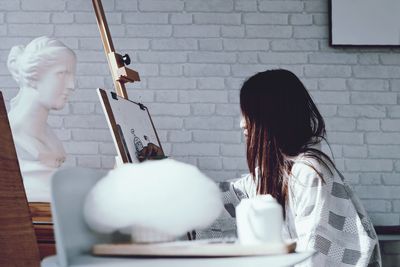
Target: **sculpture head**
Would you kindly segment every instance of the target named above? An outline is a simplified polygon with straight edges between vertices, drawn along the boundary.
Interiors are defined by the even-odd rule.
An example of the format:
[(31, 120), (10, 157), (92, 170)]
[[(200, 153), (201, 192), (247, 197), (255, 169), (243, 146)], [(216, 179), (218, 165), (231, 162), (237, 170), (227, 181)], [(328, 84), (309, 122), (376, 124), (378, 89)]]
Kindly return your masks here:
[(18, 105), (21, 100), (21, 91), (24, 90), (33, 90), (33, 100), (31, 93), (31, 98), (24, 101), (36, 101), (47, 109), (62, 109), (65, 105), (71, 90), (74, 90), (74, 79), (76, 64), (76, 57), (73, 51), (67, 47), (61, 42), (55, 39), (44, 36), (32, 40), (26, 47), (22, 46), (14, 46), (11, 50), (9, 55), (7, 64), (10, 72), (19, 85), (21, 90), (20, 92), (11, 102), (11, 107)]

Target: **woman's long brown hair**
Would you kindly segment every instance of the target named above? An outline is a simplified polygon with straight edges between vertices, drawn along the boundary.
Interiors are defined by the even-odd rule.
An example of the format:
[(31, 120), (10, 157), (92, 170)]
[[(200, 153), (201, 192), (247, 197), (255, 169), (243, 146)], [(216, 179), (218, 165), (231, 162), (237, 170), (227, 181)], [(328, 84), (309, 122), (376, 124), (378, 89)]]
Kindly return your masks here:
[[(302, 83), (295, 74), (287, 70), (277, 69), (258, 73), (244, 82), (240, 92), (240, 105), (243, 117), (246, 121), (247, 136), (247, 161), (249, 169), (253, 177), (257, 177), (257, 194), (271, 194), (282, 206), (285, 212), (288, 190), (287, 178), (291, 173), (294, 158), (302, 153), (317, 160), (331, 172), (330, 166), (334, 166), (332, 160), (325, 154), (319, 150), (312, 148), (312, 146), (321, 142), (326, 137), (325, 123), (311, 97)], [(323, 179), (322, 174), (310, 164), (319, 175)]]

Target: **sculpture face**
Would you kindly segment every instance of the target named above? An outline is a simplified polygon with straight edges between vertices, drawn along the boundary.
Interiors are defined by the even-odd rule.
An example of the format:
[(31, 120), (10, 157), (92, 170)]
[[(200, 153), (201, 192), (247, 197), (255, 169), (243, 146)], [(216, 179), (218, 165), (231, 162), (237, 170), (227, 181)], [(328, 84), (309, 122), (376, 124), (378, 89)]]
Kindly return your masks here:
[(39, 101), (45, 108), (58, 110), (63, 108), (65, 105), (70, 93), (74, 88), (74, 71), (72, 66), (76, 65), (75, 64), (75, 60), (71, 57), (66, 56), (62, 58), (56, 63), (52, 66), (46, 69), (39, 79), (36, 84), (36, 89), (38, 92)]

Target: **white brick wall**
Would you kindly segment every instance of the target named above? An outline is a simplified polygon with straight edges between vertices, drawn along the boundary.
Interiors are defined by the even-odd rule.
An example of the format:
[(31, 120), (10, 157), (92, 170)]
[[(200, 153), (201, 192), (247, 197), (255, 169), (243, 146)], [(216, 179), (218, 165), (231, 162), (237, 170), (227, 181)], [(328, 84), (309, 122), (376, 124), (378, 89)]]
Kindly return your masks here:
[[(326, 118), (329, 138), (338, 167), (342, 169), (363, 200), (376, 224), (400, 224), (400, 194), (400, 62), (399, 49), (385, 49), (329, 48), (328, 42), (327, 0), (281, 0), (277, 1), (251, 0), (170, 0), (166, 1), (140, 0), (103, 0), (116, 49), (122, 53), (129, 53), (133, 61), (132, 67), (141, 74), (142, 82), (128, 86), (130, 98), (144, 102), (150, 109), (165, 149), (171, 157), (195, 164), (216, 180), (236, 177), (246, 171), (244, 144), (238, 123), (239, 119), (238, 93), (241, 84), (246, 77), (264, 69), (282, 67), (292, 70), (303, 80)], [(115, 151), (95, 90), (98, 87), (112, 89), (112, 84), (90, 0), (0, 0), (0, 87), (9, 101), (16, 93), (16, 86), (6, 68), (7, 55), (12, 45), (25, 44), (31, 39), (41, 35), (50, 35), (60, 39), (77, 52), (78, 59), (77, 88), (65, 110), (52, 113), (49, 122), (63, 141), (69, 155), (67, 164), (106, 169), (113, 168)]]

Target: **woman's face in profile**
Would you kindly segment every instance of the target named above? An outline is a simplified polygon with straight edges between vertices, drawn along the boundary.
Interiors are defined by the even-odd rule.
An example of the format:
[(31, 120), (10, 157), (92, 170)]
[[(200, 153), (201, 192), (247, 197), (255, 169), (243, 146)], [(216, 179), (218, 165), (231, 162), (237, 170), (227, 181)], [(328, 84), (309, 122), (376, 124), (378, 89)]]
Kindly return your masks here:
[(45, 108), (58, 110), (63, 108), (65, 105), (71, 92), (74, 88), (74, 73), (75, 59), (70, 56), (59, 57), (61, 58), (55, 64), (48, 68), (41, 74), (39, 79), (36, 84), (36, 88), (39, 94), (39, 101)]
[(240, 122), (240, 127), (243, 131), (244, 136), (247, 138), (248, 134), (247, 125), (246, 120), (242, 114)]

